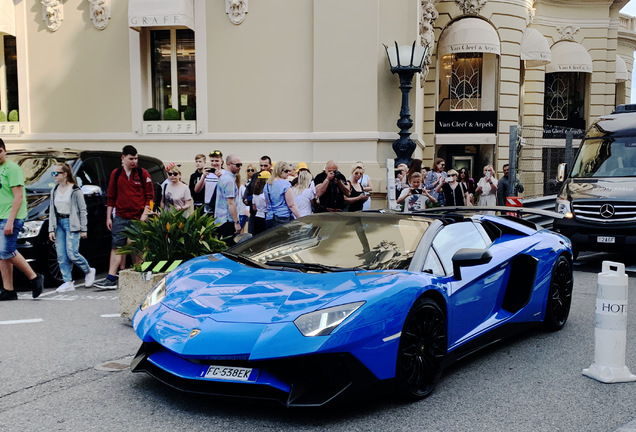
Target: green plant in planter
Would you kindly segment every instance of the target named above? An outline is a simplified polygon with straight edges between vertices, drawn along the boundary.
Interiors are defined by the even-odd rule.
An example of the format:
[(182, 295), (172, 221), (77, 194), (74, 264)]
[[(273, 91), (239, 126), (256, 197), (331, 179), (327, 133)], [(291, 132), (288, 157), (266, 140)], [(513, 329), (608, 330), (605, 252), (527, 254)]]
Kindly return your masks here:
[(123, 233), (130, 239), (130, 243), (123, 247), (118, 249), (117, 254), (134, 254), (149, 262), (183, 260), (183, 261), (200, 256), (222, 251), (227, 248), (226, 243), (218, 238), (217, 228), (220, 224), (215, 224), (214, 218), (208, 216), (199, 208), (186, 218), (182, 209), (178, 211), (173, 208), (151, 216), (145, 221), (135, 220)]
[(171, 121), (180, 120), (180, 116), (179, 111), (173, 108), (168, 108), (164, 110), (163, 119), (167, 121)]
[(2, 111), (0, 111), (0, 122), (5, 122), (7, 121), (7, 117), (5, 113)]
[(187, 108), (184, 112), (184, 119), (187, 120), (196, 120), (196, 109), (194, 108)]
[(160, 120), (160, 113), (157, 109), (153, 108), (149, 108), (144, 112), (143, 116), (143, 120), (146, 121), (156, 121)]
[(18, 122), (19, 120), (18, 110), (14, 109), (15, 110), (11, 110), (8, 115), (8, 120), (11, 122)]

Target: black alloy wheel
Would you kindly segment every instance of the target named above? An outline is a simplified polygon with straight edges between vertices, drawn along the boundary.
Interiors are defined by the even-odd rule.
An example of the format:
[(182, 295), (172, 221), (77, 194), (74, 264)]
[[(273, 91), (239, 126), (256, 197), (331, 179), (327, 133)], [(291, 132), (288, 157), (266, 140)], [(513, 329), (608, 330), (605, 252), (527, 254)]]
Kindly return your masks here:
[(552, 272), (548, 297), (546, 307), (545, 325), (548, 330), (554, 331), (562, 329), (567, 321), (570, 309), (572, 297), (573, 280), (572, 265), (570, 260), (565, 255), (560, 255), (555, 262)]
[[(56, 242), (52, 242), (49, 246), (47, 256), (45, 273), (44, 275), (48, 282), (56, 284), (60, 284), (64, 282), (61, 272), (59, 264), (57, 260), (57, 253), (55, 243)], [(71, 262), (71, 270), (73, 270), (74, 266)]]
[(425, 398), (432, 393), (441, 378), (444, 360), (447, 353), (447, 328), (445, 314), (434, 300), (420, 297), (415, 303), (406, 318), (400, 338), (396, 368), (397, 389), (400, 396), (413, 400)]

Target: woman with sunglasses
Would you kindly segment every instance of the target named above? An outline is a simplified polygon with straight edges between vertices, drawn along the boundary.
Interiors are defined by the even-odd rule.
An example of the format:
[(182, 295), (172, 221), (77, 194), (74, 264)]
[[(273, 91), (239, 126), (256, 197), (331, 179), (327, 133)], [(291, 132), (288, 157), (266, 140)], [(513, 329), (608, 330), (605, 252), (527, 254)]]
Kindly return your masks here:
[(465, 200), (467, 193), (462, 184), (458, 182), (458, 172), (451, 168), (447, 173), (446, 181), (436, 187), (436, 191), (444, 196), (444, 206), (464, 206), (466, 201)]
[(91, 287), (95, 279), (95, 269), (90, 267), (88, 262), (79, 252), (80, 238), (87, 238), (87, 210), (83, 194), (76, 182), (69, 165), (65, 163), (60, 163), (53, 168), (52, 175), (56, 184), (51, 191), (49, 214), (49, 239), (56, 244), (57, 259), (64, 282), (55, 292), (63, 292), (76, 290), (72, 276), (72, 264), (74, 264), (85, 273), (85, 287)]
[(466, 205), (474, 205), (474, 195), (476, 191), (474, 179), (470, 177), (470, 174), (467, 168), (461, 167), (458, 172), (458, 181), (463, 187), (467, 192), (466, 197)]
[(193, 212), (193, 201), (189, 187), (181, 181), (181, 174), (180, 165), (174, 163), (170, 163), (165, 167), (168, 175), (168, 181), (163, 183), (162, 190), (161, 208), (164, 210), (169, 210), (172, 206), (176, 210), (185, 210), (184, 215), (186, 217)]
[(445, 168), (445, 163), (444, 159), (440, 158), (436, 158), (433, 165), (432, 169), (427, 173), (425, 181), (425, 189), (431, 191), (431, 195), (439, 202), (444, 203), (444, 195), (436, 189), (443, 184), (444, 184), (447, 174), (444, 170)]
[(266, 225), (268, 229), (286, 223), (292, 219), (292, 215), (297, 218), (301, 217), (295, 202), (293, 192), (291, 189), (291, 183), (287, 180), (291, 171), (290, 165), (284, 161), (280, 161), (275, 164), (272, 174), (264, 188), (264, 194), (267, 204)]
[[(497, 196), (498, 182), (492, 165), (486, 165), (483, 170), (484, 176), (478, 181), (475, 193), (480, 194), (479, 199), (479, 206), (496, 206), (497, 202)], [(496, 212), (492, 211), (487, 213), (493, 214)]]

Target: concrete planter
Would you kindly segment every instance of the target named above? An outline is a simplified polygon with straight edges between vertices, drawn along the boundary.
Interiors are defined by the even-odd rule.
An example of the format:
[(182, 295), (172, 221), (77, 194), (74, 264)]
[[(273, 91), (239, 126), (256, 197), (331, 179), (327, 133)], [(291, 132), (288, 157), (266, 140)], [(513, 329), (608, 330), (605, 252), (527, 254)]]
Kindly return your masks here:
[(167, 273), (155, 273), (151, 274), (150, 278), (146, 280), (147, 273), (131, 270), (124, 270), (119, 273), (119, 308), (120, 314), (129, 325), (133, 316), (138, 307), (152, 289)]

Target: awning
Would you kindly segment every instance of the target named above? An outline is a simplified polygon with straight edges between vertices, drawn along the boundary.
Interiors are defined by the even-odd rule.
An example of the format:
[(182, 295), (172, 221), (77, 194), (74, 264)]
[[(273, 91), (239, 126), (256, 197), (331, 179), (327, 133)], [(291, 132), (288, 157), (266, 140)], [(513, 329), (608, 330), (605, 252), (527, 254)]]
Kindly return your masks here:
[(593, 65), (591, 56), (581, 44), (570, 41), (560, 41), (553, 45), (551, 49), (552, 56), (552, 60), (546, 67), (546, 73), (567, 72), (574, 72), (593, 73)]
[(0, 34), (6, 34), (10, 35), (15, 36), (15, 10), (13, 0), (0, 0)]
[(537, 30), (533, 28), (526, 28), (523, 35), (521, 43), (521, 60), (524, 60), (526, 67), (535, 67), (547, 65), (551, 60), (552, 57), (549, 44), (546, 38)]
[(194, 25), (193, 0), (130, 0), (128, 6), (128, 17), (130, 28), (149, 27), (165, 27), (184, 26), (194, 30)]
[(624, 82), (628, 80), (628, 72), (625, 60), (619, 55), (617, 53), (616, 58), (616, 82)]
[(453, 23), (444, 31), (438, 44), (438, 56), (460, 53), (470, 53), (479, 52), (500, 55), (500, 42), (499, 37), (495, 29), (487, 22), (478, 18), (470, 18), (459, 19)]

